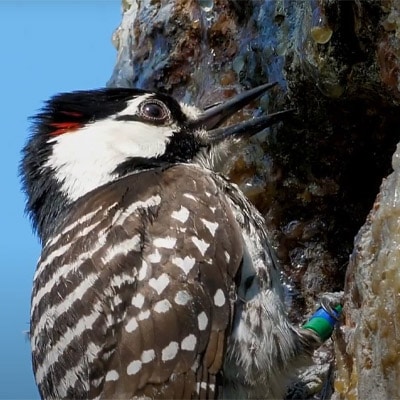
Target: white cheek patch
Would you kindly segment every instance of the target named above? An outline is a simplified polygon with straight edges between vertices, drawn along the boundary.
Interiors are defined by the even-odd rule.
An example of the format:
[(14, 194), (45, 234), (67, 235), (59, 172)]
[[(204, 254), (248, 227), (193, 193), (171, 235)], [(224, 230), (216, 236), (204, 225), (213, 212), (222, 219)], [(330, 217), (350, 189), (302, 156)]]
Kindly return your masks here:
[(110, 129), (107, 133), (109, 137), (109, 142), (110, 150), (114, 151), (118, 154), (126, 158), (131, 157), (140, 157), (149, 158), (158, 156), (164, 153), (170, 137), (173, 133), (173, 128), (169, 127), (156, 126), (136, 121), (109, 121), (116, 126)]
[(56, 179), (61, 183), (63, 191), (71, 200), (75, 200), (94, 189), (117, 178), (113, 173), (119, 164), (132, 157), (140, 157), (147, 158), (156, 157), (164, 153), (171, 136), (178, 128), (174, 125), (163, 127), (151, 125), (136, 121), (117, 121), (109, 119), (89, 124), (80, 129), (51, 138), (48, 142), (53, 144), (53, 151), (44, 167), (51, 167), (55, 172)]

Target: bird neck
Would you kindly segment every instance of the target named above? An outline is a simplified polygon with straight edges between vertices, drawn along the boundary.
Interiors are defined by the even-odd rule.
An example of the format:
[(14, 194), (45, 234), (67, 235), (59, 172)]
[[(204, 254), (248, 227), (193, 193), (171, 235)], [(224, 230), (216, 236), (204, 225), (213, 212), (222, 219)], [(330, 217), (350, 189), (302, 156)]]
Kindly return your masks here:
[(49, 170), (44, 173), (39, 174), (35, 177), (32, 177), (30, 181), (26, 182), (26, 191), (28, 195), (28, 200), (26, 205), (26, 209), (30, 216), (34, 227), (42, 243), (44, 243), (52, 236), (59, 225), (63, 220), (73, 201), (68, 198), (66, 194), (62, 192), (60, 183), (52, 177)]

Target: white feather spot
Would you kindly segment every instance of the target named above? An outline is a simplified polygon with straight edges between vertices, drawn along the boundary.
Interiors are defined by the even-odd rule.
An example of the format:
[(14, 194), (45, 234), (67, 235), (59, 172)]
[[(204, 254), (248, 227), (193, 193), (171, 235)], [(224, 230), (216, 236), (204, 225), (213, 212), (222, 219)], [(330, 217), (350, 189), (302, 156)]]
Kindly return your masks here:
[(137, 320), (134, 316), (133, 318), (131, 318), (125, 327), (125, 330), (129, 333), (130, 333), (136, 330), (138, 326)]
[(142, 366), (142, 361), (138, 360), (135, 360), (128, 365), (127, 370), (127, 374), (129, 375), (133, 375), (137, 374), (140, 370)]
[(201, 220), (206, 228), (208, 229), (212, 236), (214, 236), (217, 229), (219, 225), (218, 223), (214, 223), (202, 218)]
[(147, 276), (148, 271), (148, 267), (149, 267), (146, 261), (144, 260), (143, 259), (141, 269), (140, 267), (137, 279), (140, 281), (144, 280)]
[(183, 350), (192, 351), (195, 349), (197, 342), (195, 335), (191, 334), (190, 334), (182, 340), (181, 345), (181, 349)]
[[(114, 275), (111, 280), (110, 282), (110, 286), (114, 288), (119, 288), (123, 285), (131, 285), (135, 283), (136, 281), (135, 276), (130, 275), (125, 273), (121, 273), (120, 275)], [(135, 267), (131, 272), (135, 273), (133, 274), (135, 275), (136, 274)]]
[(141, 360), (143, 364), (148, 363), (155, 359), (155, 351), (153, 349), (142, 351)]
[(174, 238), (167, 236), (169, 237), (161, 238), (157, 238), (153, 240), (153, 244), (157, 247), (172, 249), (173, 249), (176, 243), (176, 238)]
[(108, 264), (113, 258), (121, 255), (126, 256), (129, 252), (134, 251), (140, 251), (140, 246), (141, 240), (140, 235), (135, 235), (134, 237), (130, 238), (118, 243), (118, 244), (114, 245), (108, 249), (105, 255), (102, 259), (104, 265)]
[(180, 209), (181, 210), (172, 212), (171, 217), (175, 219), (181, 221), (179, 222), (185, 223), (187, 220), (189, 216), (189, 211), (186, 207), (182, 206), (181, 207)]
[(170, 281), (168, 276), (166, 273), (162, 273), (158, 278), (151, 278), (149, 281), (149, 285), (160, 295), (168, 285)]
[(168, 361), (173, 359), (177, 355), (179, 348), (179, 346), (177, 342), (172, 341), (172, 342), (162, 350), (162, 361)]
[(225, 259), (228, 264), (230, 260), (230, 254), (226, 251), (224, 251)]
[(176, 293), (174, 300), (176, 304), (184, 306), (185, 305), (191, 300), (192, 300), (192, 296), (186, 291), (185, 290), (181, 290)]
[(154, 305), (154, 311), (158, 313), (166, 313), (172, 306), (170, 302), (166, 299), (159, 301)]
[(148, 260), (152, 263), (159, 263), (161, 260), (161, 255), (158, 250), (157, 248), (154, 253), (153, 253), (148, 256)]
[(100, 377), (102, 378), (91, 380), (91, 385), (94, 387), (99, 387), (104, 381), (104, 376)]
[(176, 257), (172, 259), (172, 263), (174, 264), (181, 269), (187, 275), (195, 265), (195, 259), (191, 257), (187, 256), (183, 259), (178, 257)]
[(111, 370), (107, 372), (105, 379), (105, 381), (115, 381), (119, 379), (119, 375), (117, 371), (115, 370)]
[(192, 194), (187, 193), (186, 192), (183, 196), (196, 202), (197, 202), (196, 196), (195, 198)]
[(203, 240), (198, 238), (194, 236), (194, 237), (191, 238), (192, 241), (196, 246), (202, 255), (204, 256), (209, 246), (209, 244)]
[(216, 207), (209, 207), (209, 208), (213, 214), (214, 212), (215, 214), (216, 208)]
[(140, 321), (147, 319), (150, 317), (150, 311), (148, 310), (144, 311), (143, 311), (138, 314), (137, 319)]
[(140, 309), (143, 305), (145, 300), (143, 295), (140, 293), (138, 293), (132, 298), (131, 303), (131, 304)]
[(204, 311), (200, 313), (197, 318), (198, 320), (198, 327), (200, 331), (201, 331), (205, 330), (208, 324), (208, 319), (206, 314)]
[(138, 201), (129, 205), (126, 209), (123, 209), (118, 212), (116, 212), (112, 220), (111, 224), (112, 226), (117, 225), (123, 225), (128, 218), (135, 214), (139, 210), (144, 209), (148, 209), (160, 205), (161, 201), (161, 197), (157, 195), (150, 197), (144, 201)]
[(115, 349), (110, 349), (112, 350), (105, 351), (102, 356), (102, 358), (106, 361), (108, 361), (114, 353)]
[(224, 292), (220, 289), (218, 289), (215, 294), (214, 297), (214, 304), (218, 307), (222, 307), (225, 303), (225, 297)]
[(122, 301), (121, 297), (117, 294), (112, 298), (113, 305), (116, 306), (117, 306), (122, 303)]

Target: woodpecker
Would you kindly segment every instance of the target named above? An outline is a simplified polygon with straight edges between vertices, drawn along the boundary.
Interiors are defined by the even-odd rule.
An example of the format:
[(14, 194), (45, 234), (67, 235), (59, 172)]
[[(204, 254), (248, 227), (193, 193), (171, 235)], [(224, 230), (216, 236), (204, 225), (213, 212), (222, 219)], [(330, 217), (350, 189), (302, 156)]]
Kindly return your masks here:
[(180, 103), (166, 94), (136, 89), (110, 88), (59, 94), (49, 100), (34, 120), (32, 134), (23, 150), (21, 169), (23, 186), (27, 196), (27, 209), (43, 246), (33, 281), (30, 333), (34, 374), (42, 399), (226, 399), (283, 398), (288, 377), (309, 358), (322, 341), (313, 330), (295, 326), (288, 318), (285, 308), (280, 269), (269, 242), (264, 220), (236, 185), (216, 171), (230, 156), (231, 144), (254, 135), (281, 119), (283, 112), (250, 119), (230, 126), (220, 127), (227, 119), (275, 85), (267, 83), (203, 110)]

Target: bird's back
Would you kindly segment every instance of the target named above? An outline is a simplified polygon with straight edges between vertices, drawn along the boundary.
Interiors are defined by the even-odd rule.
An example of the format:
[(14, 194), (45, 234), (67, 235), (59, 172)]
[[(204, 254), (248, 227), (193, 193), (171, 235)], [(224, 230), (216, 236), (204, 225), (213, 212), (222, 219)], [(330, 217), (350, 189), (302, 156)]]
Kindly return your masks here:
[(172, 167), (133, 174), (95, 190), (76, 202), (54, 236), (47, 241), (36, 273), (33, 292), (31, 333), (35, 374), (42, 395), (46, 398), (130, 398), (134, 395), (162, 398), (214, 398), (217, 394), (236, 297), (235, 282), (243, 256), (242, 236), (222, 185), (228, 183), (211, 172), (194, 166), (176, 165)]

